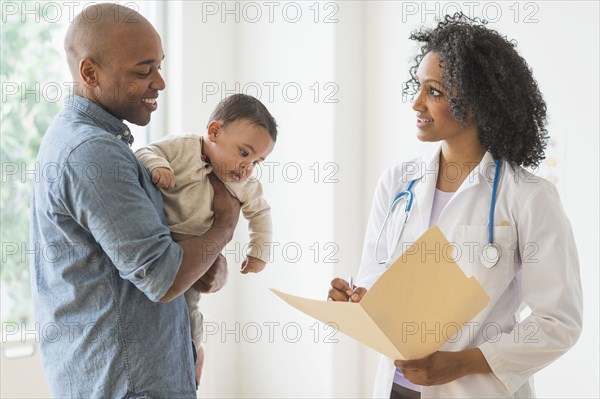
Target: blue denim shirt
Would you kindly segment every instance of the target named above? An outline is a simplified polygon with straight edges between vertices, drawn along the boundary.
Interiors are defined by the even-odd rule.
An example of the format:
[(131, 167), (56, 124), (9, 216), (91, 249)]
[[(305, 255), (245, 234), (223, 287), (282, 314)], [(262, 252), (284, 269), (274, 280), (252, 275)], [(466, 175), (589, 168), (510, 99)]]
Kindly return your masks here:
[(104, 398), (144, 397), (157, 398), (195, 398), (195, 379), (188, 314), (183, 295), (168, 303), (158, 302), (171, 285), (182, 260), (183, 250), (171, 239), (164, 214), (161, 194), (154, 186), (146, 170), (130, 149), (131, 135), (126, 125), (97, 105), (79, 96), (69, 96), (65, 102), (65, 107), (52, 123), (45, 135), (39, 150), (36, 166), (39, 172), (32, 187), (30, 239), (35, 252), (31, 266), (32, 289), (44, 371), (53, 397)]

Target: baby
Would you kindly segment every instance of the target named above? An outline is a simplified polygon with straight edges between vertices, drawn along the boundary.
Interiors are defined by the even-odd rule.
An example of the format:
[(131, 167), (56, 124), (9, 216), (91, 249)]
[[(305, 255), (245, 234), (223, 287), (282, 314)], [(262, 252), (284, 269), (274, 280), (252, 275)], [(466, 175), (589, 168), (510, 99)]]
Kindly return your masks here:
[[(277, 136), (277, 126), (275, 120), (264, 105), (254, 97), (242, 94), (235, 94), (221, 101), (211, 115), (205, 136), (192, 134), (168, 136), (136, 151), (136, 155), (151, 173), (153, 184), (162, 189), (165, 214), (174, 240), (179, 242), (188, 238), (204, 234), (212, 225), (214, 216), (212, 208), (214, 191), (207, 175), (212, 172), (222, 181), (230, 192), (240, 201), (243, 214), (249, 223), (250, 241), (245, 259), (241, 266), (241, 273), (261, 272), (270, 256), (269, 252), (272, 232), (269, 206), (262, 195), (262, 187), (256, 179), (250, 179), (255, 165), (265, 160), (274, 147)], [(198, 357), (196, 366), (197, 378), (200, 379), (204, 353), (202, 347), (202, 315), (199, 308), (200, 293), (192, 286), (185, 294), (189, 312), (193, 339)]]

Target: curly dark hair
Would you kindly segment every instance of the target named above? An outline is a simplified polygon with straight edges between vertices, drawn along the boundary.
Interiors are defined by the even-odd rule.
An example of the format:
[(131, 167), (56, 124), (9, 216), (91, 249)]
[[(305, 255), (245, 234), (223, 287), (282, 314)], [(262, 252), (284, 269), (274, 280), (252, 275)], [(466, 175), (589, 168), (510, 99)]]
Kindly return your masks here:
[(479, 141), (493, 156), (524, 166), (537, 166), (543, 160), (548, 137), (546, 127), (546, 105), (528, 64), (515, 50), (516, 44), (497, 32), (485, 27), (486, 21), (471, 19), (460, 12), (452, 16), (448, 15), (433, 29), (424, 28), (411, 34), (410, 39), (423, 43), (410, 69), (410, 78), (404, 85), (404, 95), (415, 95), (418, 82), (416, 72), (423, 57), (430, 52), (438, 52), (452, 116), (464, 124), (471, 115), (473, 123), (477, 126)]

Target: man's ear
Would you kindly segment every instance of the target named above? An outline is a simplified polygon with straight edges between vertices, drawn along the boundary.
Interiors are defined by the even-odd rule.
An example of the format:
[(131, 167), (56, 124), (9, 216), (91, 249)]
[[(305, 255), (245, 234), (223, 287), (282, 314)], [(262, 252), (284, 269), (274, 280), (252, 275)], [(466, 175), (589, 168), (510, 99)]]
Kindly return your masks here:
[(218, 136), (220, 132), (221, 125), (220, 121), (212, 120), (209, 124), (207, 128), (207, 132), (209, 140), (212, 142), (216, 142), (217, 136)]
[(79, 67), (79, 71), (82, 81), (85, 86), (95, 87), (98, 85), (97, 66), (93, 60), (87, 58), (80, 61)]

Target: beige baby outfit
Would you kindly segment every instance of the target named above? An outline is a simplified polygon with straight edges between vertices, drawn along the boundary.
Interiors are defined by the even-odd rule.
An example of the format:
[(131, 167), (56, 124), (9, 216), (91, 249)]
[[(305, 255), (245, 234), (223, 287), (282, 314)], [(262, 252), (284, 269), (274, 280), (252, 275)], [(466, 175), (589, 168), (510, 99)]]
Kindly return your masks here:
[[(162, 191), (165, 215), (174, 240), (179, 241), (196, 236), (201, 236), (212, 226), (214, 217), (213, 206), (214, 191), (207, 175), (212, 172), (212, 168), (206, 157), (202, 153), (201, 136), (194, 134), (170, 135), (136, 151), (136, 155), (150, 172), (159, 167), (168, 168), (175, 174), (175, 188)], [(251, 177), (245, 181), (224, 183), (230, 193), (240, 201), (242, 213), (248, 221), (250, 241), (246, 255), (268, 262), (270, 258), (270, 249), (272, 233), (270, 207), (263, 197), (262, 187), (259, 181)], [(200, 348), (202, 335), (202, 315), (198, 307), (199, 294), (193, 287), (184, 294), (188, 305), (194, 344)]]

